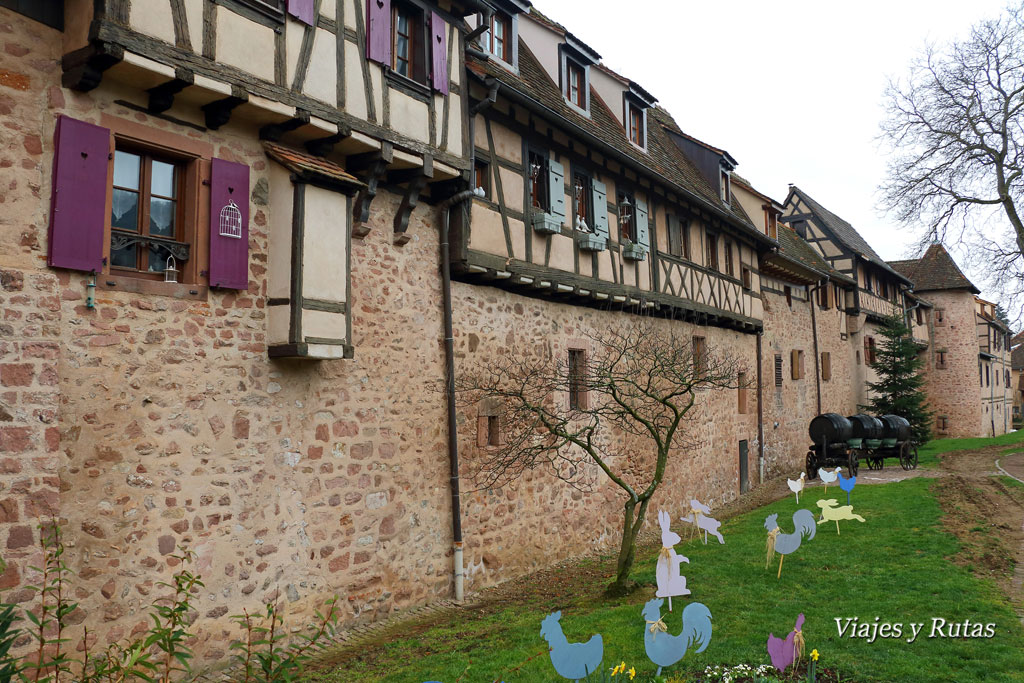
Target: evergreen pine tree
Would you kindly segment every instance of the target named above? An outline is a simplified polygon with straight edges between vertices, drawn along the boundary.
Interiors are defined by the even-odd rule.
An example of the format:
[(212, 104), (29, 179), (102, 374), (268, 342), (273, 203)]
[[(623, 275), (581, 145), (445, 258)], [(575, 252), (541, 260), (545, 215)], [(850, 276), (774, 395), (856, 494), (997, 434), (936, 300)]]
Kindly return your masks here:
[(921, 445), (931, 439), (931, 428), (933, 413), (927, 407), (925, 394), (923, 390), (924, 378), (920, 371), (925, 361), (918, 355), (918, 348), (913, 341), (901, 314), (889, 317), (880, 331), (883, 339), (876, 352), (875, 362), (871, 365), (878, 375), (878, 382), (868, 382), (871, 397), (867, 406), (874, 415), (894, 414), (903, 417), (910, 423), (914, 439)]

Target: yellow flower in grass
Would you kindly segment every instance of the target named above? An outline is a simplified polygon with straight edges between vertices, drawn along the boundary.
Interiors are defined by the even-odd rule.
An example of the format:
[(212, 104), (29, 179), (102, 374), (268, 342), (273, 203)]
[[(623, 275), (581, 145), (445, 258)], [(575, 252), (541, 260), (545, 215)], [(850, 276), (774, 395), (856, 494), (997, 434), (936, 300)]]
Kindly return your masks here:
[(625, 672), (625, 663), (624, 661), (612, 669), (611, 676), (615, 676), (619, 674)]
[(816, 661), (819, 659), (819, 654), (817, 650), (818, 649), (813, 649), (810, 655), (813, 660)]
[(631, 667), (628, 672), (630, 677), (630, 681), (634, 679), (636, 674), (635, 668)]

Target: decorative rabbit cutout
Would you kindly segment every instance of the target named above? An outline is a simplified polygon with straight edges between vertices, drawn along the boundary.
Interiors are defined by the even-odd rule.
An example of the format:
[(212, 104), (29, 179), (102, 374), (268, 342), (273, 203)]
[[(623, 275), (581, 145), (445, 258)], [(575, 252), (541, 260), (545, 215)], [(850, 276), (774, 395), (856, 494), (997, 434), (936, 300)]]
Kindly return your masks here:
[(722, 523), (709, 516), (711, 508), (696, 499), (691, 499), (691, 514), (685, 517), (681, 517), (681, 521), (693, 524), (693, 531), (702, 530), (704, 533), (702, 539), (706, 546), (709, 533), (717, 538), (720, 544), (724, 544), (724, 540), (721, 534), (718, 530)]
[(671, 519), (670, 514), (663, 511), (658, 511), (658, 518), (662, 531), (662, 541), (663, 547), (658, 557), (656, 569), (657, 588), (656, 597), (669, 599), (669, 611), (671, 611), (671, 598), (675, 596), (682, 596), (689, 595), (691, 591), (686, 588), (686, 578), (680, 574), (680, 566), (682, 562), (689, 563), (689, 559), (675, 552), (674, 545), (680, 542), (680, 536), (670, 529)]

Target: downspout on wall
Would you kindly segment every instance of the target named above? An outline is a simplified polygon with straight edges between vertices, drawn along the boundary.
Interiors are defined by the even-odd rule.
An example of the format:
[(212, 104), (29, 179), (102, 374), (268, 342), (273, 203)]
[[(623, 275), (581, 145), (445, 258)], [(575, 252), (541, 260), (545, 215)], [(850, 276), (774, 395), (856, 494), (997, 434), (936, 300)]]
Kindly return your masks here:
[(757, 385), (758, 419), (758, 461), (759, 477), (758, 481), (759, 485), (763, 483), (765, 470), (764, 453), (764, 421), (763, 398), (763, 369), (762, 365), (763, 357), (762, 347), (763, 339), (763, 331), (759, 331), (756, 338)]
[[(817, 325), (816, 318), (816, 304), (813, 293), (808, 297), (811, 314), (813, 347), (815, 362), (815, 379), (817, 406), (817, 414), (822, 415), (821, 375), (820, 368), (820, 360)], [(827, 278), (818, 282), (809, 292), (817, 293), (821, 288), (823, 283), (829, 283)]]

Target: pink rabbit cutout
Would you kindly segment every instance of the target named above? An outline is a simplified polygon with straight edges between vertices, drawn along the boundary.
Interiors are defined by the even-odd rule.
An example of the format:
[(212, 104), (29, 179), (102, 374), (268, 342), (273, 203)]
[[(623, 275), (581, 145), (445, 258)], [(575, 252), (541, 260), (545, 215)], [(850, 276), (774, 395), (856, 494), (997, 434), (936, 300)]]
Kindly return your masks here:
[(662, 550), (658, 557), (656, 569), (657, 588), (656, 597), (669, 599), (669, 607), (671, 611), (671, 598), (675, 596), (682, 596), (689, 595), (691, 591), (686, 588), (686, 578), (680, 574), (680, 567), (682, 562), (689, 563), (689, 559), (675, 552), (674, 545), (680, 542), (680, 536), (670, 529), (671, 518), (668, 512), (658, 511), (658, 518), (662, 531)]

